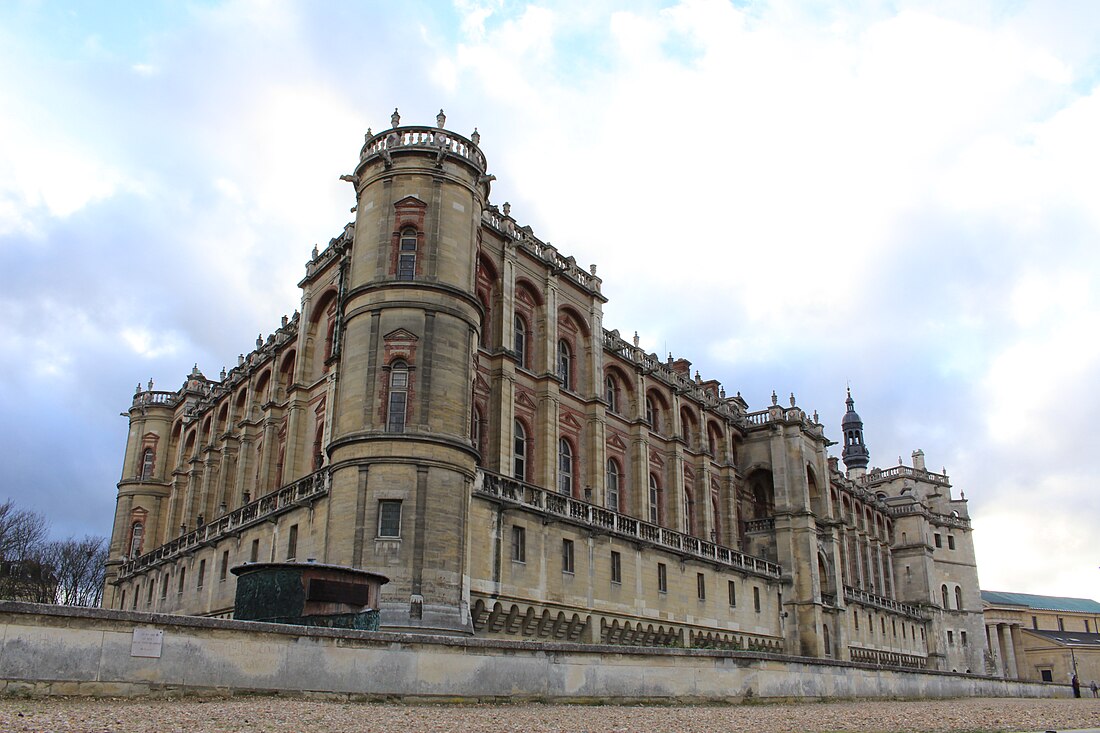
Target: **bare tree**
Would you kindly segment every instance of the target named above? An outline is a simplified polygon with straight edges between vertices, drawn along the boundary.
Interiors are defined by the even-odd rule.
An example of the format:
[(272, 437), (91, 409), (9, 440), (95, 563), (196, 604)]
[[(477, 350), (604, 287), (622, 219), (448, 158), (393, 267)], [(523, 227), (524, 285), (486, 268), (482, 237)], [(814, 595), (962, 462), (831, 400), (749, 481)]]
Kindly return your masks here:
[(74, 537), (49, 543), (47, 553), (56, 581), (55, 602), (62, 605), (85, 606), (98, 606), (101, 600), (107, 556), (107, 544), (104, 537), (85, 535), (81, 540)]
[(98, 606), (101, 601), (107, 555), (107, 544), (105, 537), (87, 535), (80, 539), (74, 537), (53, 541), (48, 540), (49, 524), (43, 515), (18, 508), (10, 499), (0, 504), (0, 599), (69, 605)]
[(48, 524), (44, 516), (35, 512), (18, 509), (10, 499), (0, 505), (0, 598), (45, 603), (53, 602), (54, 594), (52, 587), (52, 569), (44, 563), (42, 555), (48, 532)]

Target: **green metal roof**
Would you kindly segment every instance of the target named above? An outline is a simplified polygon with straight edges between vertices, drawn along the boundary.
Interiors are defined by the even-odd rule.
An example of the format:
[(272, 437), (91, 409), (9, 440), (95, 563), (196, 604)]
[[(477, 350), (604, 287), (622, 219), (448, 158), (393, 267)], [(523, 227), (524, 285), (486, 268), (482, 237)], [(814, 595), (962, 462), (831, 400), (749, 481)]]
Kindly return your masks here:
[(1100, 603), (1094, 600), (1079, 598), (1050, 596), (982, 590), (981, 595), (983, 601), (992, 605), (1008, 605), (1023, 606), (1039, 610), (1077, 612), (1095, 614), (1100, 614)]

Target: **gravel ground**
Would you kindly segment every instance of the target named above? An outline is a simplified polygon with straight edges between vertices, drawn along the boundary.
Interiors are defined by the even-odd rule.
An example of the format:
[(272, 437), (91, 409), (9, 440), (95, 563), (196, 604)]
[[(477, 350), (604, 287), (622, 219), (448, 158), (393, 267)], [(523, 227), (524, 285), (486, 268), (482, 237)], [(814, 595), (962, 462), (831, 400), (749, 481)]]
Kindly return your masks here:
[(965, 699), (941, 701), (893, 701), (739, 705), (735, 706), (587, 706), (531, 704), (515, 705), (411, 705), (329, 702), (277, 697), (254, 697), (230, 699), (151, 700), (60, 698), (0, 698), (0, 732), (50, 732), (201, 733), (257, 730), (267, 733), (351, 733), (415, 733), (431, 731), (556, 733), (589, 732), (703, 733), (711, 731), (765, 733), (806, 733), (832, 731), (879, 732), (1038, 731), (1100, 728), (1100, 699)]

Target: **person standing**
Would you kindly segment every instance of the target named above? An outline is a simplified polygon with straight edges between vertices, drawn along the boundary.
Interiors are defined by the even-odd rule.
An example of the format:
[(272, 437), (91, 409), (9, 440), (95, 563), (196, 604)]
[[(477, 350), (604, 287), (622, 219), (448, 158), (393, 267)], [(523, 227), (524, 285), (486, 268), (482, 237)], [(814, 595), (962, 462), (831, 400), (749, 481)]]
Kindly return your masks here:
[(1081, 698), (1080, 683), (1078, 677), (1075, 673), (1071, 680), (1071, 684), (1075, 698)]

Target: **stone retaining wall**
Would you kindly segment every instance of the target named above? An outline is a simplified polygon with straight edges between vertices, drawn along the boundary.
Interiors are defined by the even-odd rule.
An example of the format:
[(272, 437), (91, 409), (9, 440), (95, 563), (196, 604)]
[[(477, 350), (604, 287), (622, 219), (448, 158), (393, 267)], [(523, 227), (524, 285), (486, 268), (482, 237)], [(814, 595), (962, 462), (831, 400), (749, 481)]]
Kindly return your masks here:
[(685, 649), (664, 649), (440, 637), (392, 633), (337, 630), (157, 614), (0, 602), (0, 694), (160, 695), (167, 694), (324, 693), (357, 699), (518, 700), (574, 701), (737, 702), (751, 698), (917, 698), (979, 696), (1046, 697), (1069, 696), (1069, 686), (1002, 680), (948, 673), (921, 672), (856, 663), (840, 663), (759, 653)]

